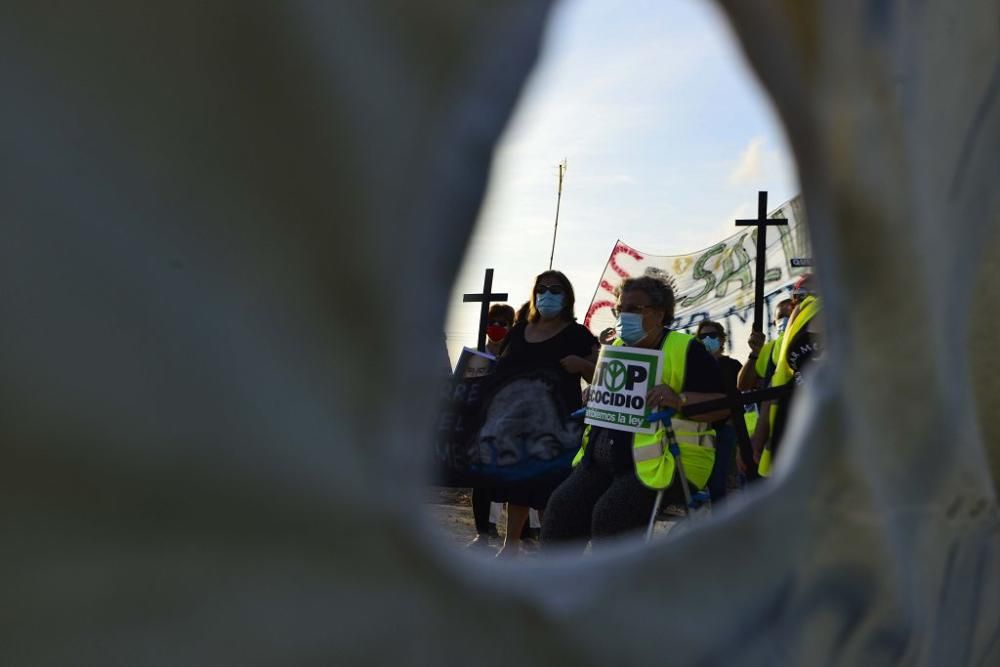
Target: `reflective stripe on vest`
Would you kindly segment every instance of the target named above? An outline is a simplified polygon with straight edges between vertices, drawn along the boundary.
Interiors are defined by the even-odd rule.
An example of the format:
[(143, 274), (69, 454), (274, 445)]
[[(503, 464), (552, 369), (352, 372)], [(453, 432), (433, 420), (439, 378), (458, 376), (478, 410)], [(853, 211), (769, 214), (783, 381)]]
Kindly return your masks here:
[[(813, 296), (808, 296), (801, 303), (795, 318), (789, 325), (783, 338), (777, 361), (775, 372), (771, 384), (772, 388), (786, 385), (794, 376), (794, 372), (788, 363), (788, 349), (792, 341), (799, 332), (803, 330), (820, 310), (819, 301)], [(779, 408), (776, 400), (771, 403), (768, 417), (771, 436), (768, 441), (764, 451), (758, 464), (758, 473), (764, 477), (770, 476), (774, 427)]]
[[(714, 433), (708, 424), (674, 417), (671, 422), (680, 450), (686, 476), (693, 485), (700, 488), (705, 486), (714, 464)], [(655, 490), (667, 488), (673, 482), (675, 465), (673, 457), (667, 450), (665, 429), (659, 428), (655, 434), (634, 434), (633, 439), (633, 456), (637, 476), (644, 485)], [(688, 348), (696, 339), (692, 335), (670, 331), (664, 341), (662, 349), (664, 354), (662, 381), (676, 393), (682, 393), (686, 372), (686, 360)], [(623, 345), (617, 339), (614, 345)]]
[(759, 475), (766, 477), (770, 477), (771, 461), (771, 453), (770, 449), (765, 449), (760, 458), (757, 469)]
[(758, 420), (758, 414), (756, 410), (752, 410), (744, 413), (744, 418), (748, 434), (751, 435), (753, 434), (756, 428)]

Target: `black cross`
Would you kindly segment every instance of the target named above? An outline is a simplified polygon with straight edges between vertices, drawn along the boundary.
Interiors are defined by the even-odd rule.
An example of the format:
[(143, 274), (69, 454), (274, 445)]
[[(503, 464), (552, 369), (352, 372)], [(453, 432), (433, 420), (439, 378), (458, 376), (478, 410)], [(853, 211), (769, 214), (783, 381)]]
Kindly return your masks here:
[(757, 230), (754, 315), (753, 331), (763, 332), (764, 288), (766, 269), (766, 232), (767, 226), (788, 225), (787, 219), (780, 218), (768, 219), (767, 214), (767, 191), (758, 191), (758, 219), (739, 219), (734, 222), (738, 226), (756, 226)]
[(485, 351), (485, 343), (488, 313), (491, 302), (505, 301), (509, 298), (507, 293), (491, 293), (493, 277), (493, 268), (486, 269), (483, 290), (482, 294), (467, 294), (463, 295), (463, 302), (481, 302), (481, 309), (477, 343), (477, 349), (480, 351)]

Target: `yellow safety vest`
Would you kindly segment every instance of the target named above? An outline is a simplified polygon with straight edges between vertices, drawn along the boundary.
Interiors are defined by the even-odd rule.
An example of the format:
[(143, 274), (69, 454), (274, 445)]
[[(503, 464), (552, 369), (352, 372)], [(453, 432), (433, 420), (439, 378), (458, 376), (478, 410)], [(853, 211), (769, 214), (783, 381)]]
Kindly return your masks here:
[[(819, 300), (813, 296), (807, 296), (800, 305), (798, 314), (785, 332), (771, 384), (772, 388), (786, 385), (794, 376), (794, 372), (788, 363), (788, 349), (795, 336), (807, 326), (820, 309)], [(771, 471), (774, 427), (779, 408), (775, 400), (770, 407), (769, 415), (770, 437), (758, 465), (758, 472), (761, 476), (768, 477)]]
[(758, 377), (763, 380), (767, 378), (769, 367), (772, 363), (776, 366), (784, 334), (783, 333), (773, 340), (768, 341), (764, 344), (755, 362), (754, 368)]
[(779, 339), (765, 342), (761, 349), (755, 362), (754, 369), (759, 379), (766, 378), (769, 363), (776, 347)]
[[(681, 452), (682, 461), (688, 481), (698, 489), (706, 485), (715, 462), (714, 439), (715, 433), (709, 424), (675, 417), (670, 420)], [(674, 459), (667, 449), (665, 428), (660, 428), (653, 434), (636, 433), (633, 437), (633, 458), (637, 476), (644, 485), (655, 490), (666, 489), (673, 481), (675, 466)], [(681, 393), (685, 378), (687, 349), (696, 337), (672, 330), (664, 340), (663, 347), (664, 359), (662, 375), (662, 383), (667, 385), (677, 393)], [(582, 460), (589, 439), (590, 429), (589, 425), (584, 432), (582, 445), (573, 462), (574, 467)], [(612, 345), (621, 346), (625, 343), (617, 338)]]

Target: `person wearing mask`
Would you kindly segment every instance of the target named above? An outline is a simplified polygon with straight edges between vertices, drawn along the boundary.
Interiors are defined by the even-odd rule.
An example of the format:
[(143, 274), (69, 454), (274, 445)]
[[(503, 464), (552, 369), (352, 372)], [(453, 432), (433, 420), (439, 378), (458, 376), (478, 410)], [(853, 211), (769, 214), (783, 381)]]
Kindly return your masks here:
[[(504, 339), (494, 376), (497, 382), (522, 372), (541, 368), (550, 369), (559, 382), (554, 392), (564, 414), (560, 417), (568, 420), (569, 414), (581, 407), (581, 380), (591, 380), (599, 348), (597, 340), (584, 326), (576, 323), (574, 314), (575, 296), (571, 283), (563, 273), (551, 270), (539, 274), (534, 282), (526, 321), (516, 324)], [(520, 537), (531, 507), (538, 510), (544, 523), (544, 511), (553, 490), (565, 476), (560, 476), (533, 484), (514, 486), (494, 491), (494, 501), (508, 502), (505, 540), (497, 558), (515, 557), (520, 551)]]
[(495, 357), (499, 356), (503, 341), (514, 324), (515, 318), (515, 311), (509, 304), (492, 304), (488, 312), (486, 334), (486, 351)]
[[(738, 361), (722, 353), (728, 336), (720, 323), (710, 320), (700, 322), (696, 331), (696, 337), (702, 343), (718, 364), (722, 375), (723, 387), (726, 394), (737, 392), (737, 378), (743, 365)], [(715, 463), (707, 485), (713, 503), (721, 501), (726, 495), (729, 469), (732, 458), (736, 438), (735, 429), (727, 419), (712, 424), (716, 432), (715, 449)]]
[[(500, 504), (492, 502), (493, 488), (472, 488), (471, 502), (477, 535), (466, 547), (473, 548), (490, 548), (489, 543), (490, 538), (498, 539), (497, 522), (500, 515)], [(486, 352), (495, 357), (499, 355), (503, 340), (514, 323), (515, 311), (509, 304), (491, 304), (487, 317), (486, 340)]]
[[(744, 392), (767, 387), (776, 366), (781, 343), (793, 305), (793, 299), (784, 299), (777, 304), (775, 322), (777, 330), (776, 338), (767, 342), (762, 332), (752, 331), (748, 343), (751, 349), (747, 362), (740, 370), (737, 382), (737, 388)], [(759, 478), (752, 447), (741, 442), (736, 460), (739, 471), (745, 480), (752, 482)], [(745, 414), (748, 434), (752, 435), (757, 428), (761, 406), (757, 406), (755, 410)]]
[[(582, 550), (587, 540), (598, 541), (643, 529), (649, 522), (658, 490), (666, 489), (665, 502), (684, 502), (681, 484), (676, 480), (674, 459), (663, 445), (665, 433), (661, 427), (655, 434), (639, 434), (593, 426), (587, 428), (571, 475), (554, 491), (542, 521), (542, 546), (579, 540)], [(626, 279), (617, 291), (618, 303), (613, 311), (618, 319), (616, 345), (664, 350), (664, 363), (660, 381), (647, 394), (647, 403), (654, 411), (669, 408), (680, 411), (671, 421), (680, 445), (686, 477), (693, 489), (706, 486), (714, 462), (709, 423), (725, 418), (729, 411), (723, 410), (689, 418), (682, 416), (686, 407), (723, 396), (722, 376), (718, 365), (703, 345), (693, 336), (666, 328), (673, 320), (675, 300), (673, 285), (659, 278), (645, 276)]]
[(751, 350), (747, 363), (742, 366), (738, 378), (738, 390), (743, 391), (751, 391), (766, 386), (776, 365), (777, 355), (780, 348), (781, 340), (787, 325), (789, 317), (794, 306), (793, 299), (784, 299), (776, 306), (776, 319), (777, 335), (775, 339), (765, 342), (765, 337), (762, 332), (752, 331), (748, 343)]
[(815, 292), (814, 280), (811, 274), (805, 274), (793, 287), (792, 296), (794, 305), (778, 356), (777, 366), (771, 379), (771, 387), (790, 385), (791, 392), (783, 398), (762, 404), (762, 414), (768, 417), (760, 419), (752, 439), (755, 459), (761, 476), (770, 476), (771, 468), (781, 442), (790, 410), (794, 400), (797, 386), (802, 383), (805, 369), (820, 359), (822, 354), (821, 302)]

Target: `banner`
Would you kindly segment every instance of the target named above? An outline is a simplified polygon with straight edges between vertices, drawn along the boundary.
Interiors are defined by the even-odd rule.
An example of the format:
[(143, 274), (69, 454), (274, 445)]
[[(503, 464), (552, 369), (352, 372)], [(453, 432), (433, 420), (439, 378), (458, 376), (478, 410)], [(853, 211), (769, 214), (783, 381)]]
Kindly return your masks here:
[[(676, 288), (675, 318), (670, 328), (693, 332), (700, 321), (708, 319), (721, 322), (728, 331), (730, 350), (734, 343), (743, 351), (753, 321), (757, 236), (756, 228), (744, 227), (732, 235), (704, 250), (688, 255), (652, 255), (633, 248), (620, 241), (615, 245), (583, 322), (595, 335), (616, 323), (610, 309), (617, 303), (613, 291), (625, 278), (646, 275), (673, 277)], [(797, 196), (770, 213), (768, 218), (786, 218), (788, 226), (769, 226), (767, 232), (765, 287), (765, 331), (770, 339), (774, 333), (773, 311), (798, 277), (810, 271), (811, 251), (801, 197)]]
[(604, 345), (601, 349), (595, 370), (593, 382), (589, 389), (585, 423), (635, 433), (654, 433), (656, 428), (645, 419), (651, 412), (646, 403), (647, 392), (656, 385), (663, 366), (663, 350)]

